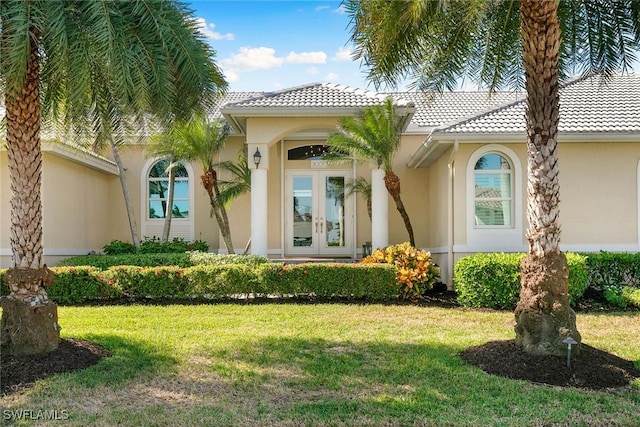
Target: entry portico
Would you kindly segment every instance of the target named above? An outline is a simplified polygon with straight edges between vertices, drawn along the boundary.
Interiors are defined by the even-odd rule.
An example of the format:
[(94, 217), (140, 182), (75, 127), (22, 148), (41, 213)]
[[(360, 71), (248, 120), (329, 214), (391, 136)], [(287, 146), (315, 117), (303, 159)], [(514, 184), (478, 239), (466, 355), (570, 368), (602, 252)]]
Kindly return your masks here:
[[(383, 103), (386, 95), (329, 84), (312, 84), (225, 105), (220, 112), (231, 125), (237, 135), (243, 136), (248, 147), (249, 165), (251, 169), (251, 254), (264, 256), (277, 255), (268, 247), (275, 231), (279, 230), (279, 256), (339, 256), (356, 257), (358, 245), (356, 209), (356, 197), (348, 197), (348, 187), (360, 173), (372, 179), (372, 211), (371, 240), (375, 248), (388, 244), (388, 196), (383, 182), (384, 172), (369, 165), (360, 167), (349, 162), (331, 165), (320, 159), (326, 148), (327, 136), (335, 130), (340, 117), (356, 115), (362, 108)], [(399, 115), (412, 115), (415, 110), (413, 104), (400, 99), (395, 101)], [(268, 185), (270, 174), (278, 174), (280, 185), (274, 188)], [(250, 161), (259, 152), (259, 162)]]

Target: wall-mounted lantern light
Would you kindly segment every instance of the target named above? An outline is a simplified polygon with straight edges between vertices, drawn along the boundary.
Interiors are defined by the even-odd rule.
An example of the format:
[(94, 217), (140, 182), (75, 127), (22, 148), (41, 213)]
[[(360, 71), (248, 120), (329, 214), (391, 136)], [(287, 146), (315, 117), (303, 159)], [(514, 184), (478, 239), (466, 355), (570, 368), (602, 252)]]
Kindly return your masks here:
[(258, 148), (256, 148), (256, 150), (253, 156), (254, 162), (257, 170), (258, 167), (259, 169), (259, 165), (261, 161), (262, 156)]

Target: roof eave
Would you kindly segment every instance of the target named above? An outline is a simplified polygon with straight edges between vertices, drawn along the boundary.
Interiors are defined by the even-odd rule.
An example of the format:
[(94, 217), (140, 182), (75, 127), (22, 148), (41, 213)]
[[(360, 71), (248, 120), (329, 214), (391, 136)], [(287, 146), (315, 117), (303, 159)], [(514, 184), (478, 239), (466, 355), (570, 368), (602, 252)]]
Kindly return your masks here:
[(60, 142), (52, 141), (46, 141), (42, 143), (42, 151), (50, 153), (57, 156), (93, 169), (113, 175), (119, 175), (118, 168), (114, 162), (100, 156), (89, 153)]

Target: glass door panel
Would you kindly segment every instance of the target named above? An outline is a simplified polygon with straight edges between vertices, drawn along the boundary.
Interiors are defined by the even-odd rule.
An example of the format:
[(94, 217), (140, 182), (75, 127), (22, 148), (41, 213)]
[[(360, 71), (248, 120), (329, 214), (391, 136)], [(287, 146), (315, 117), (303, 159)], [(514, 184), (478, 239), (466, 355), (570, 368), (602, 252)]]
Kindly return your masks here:
[(345, 176), (325, 176), (324, 206), (325, 220), (321, 223), (321, 227), (325, 224), (325, 231), (323, 236), (324, 242), (326, 247), (345, 247), (345, 234), (344, 230), (345, 222)]
[(350, 171), (288, 171), (286, 181), (286, 209), (285, 228), (286, 254), (291, 255), (307, 255), (312, 256), (351, 255), (353, 247), (353, 218), (352, 211), (353, 199), (345, 198), (345, 187)]
[(314, 217), (314, 207), (313, 176), (293, 176), (293, 230), (291, 243), (293, 247), (310, 247), (314, 246), (314, 233), (313, 224), (315, 220)]

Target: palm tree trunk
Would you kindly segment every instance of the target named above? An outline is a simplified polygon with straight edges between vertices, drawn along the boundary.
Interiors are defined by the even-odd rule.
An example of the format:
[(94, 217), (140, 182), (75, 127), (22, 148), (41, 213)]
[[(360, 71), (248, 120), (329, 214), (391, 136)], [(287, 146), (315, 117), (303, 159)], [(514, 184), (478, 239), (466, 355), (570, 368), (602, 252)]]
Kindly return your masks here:
[(109, 140), (113, 156), (118, 168), (119, 174), (119, 178), (125, 203), (132, 239), (135, 246), (138, 250), (140, 247), (140, 239), (138, 231), (130, 193), (128, 187), (125, 170), (122, 160), (119, 154), (118, 149), (112, 137), (110, 135)]
[(167, 200), (167, 206), (165, 209), (165, 219), (163, 228), (162, 241), (164, 243), (168, 242), (171, 227), (172, 217), (172, 212), (174, 196), (175, 178), (175, 169), (172, 164), (174, 160), (173, 157), (170, 157), (169, 162), (170, 162), (169, 175), (169, 182)]
[[(516, 340), (528, 353), (566, 355), (567, 345), (561, 341), (569, 336), (580, 343), (580, 335), (577, 330), (575, 314), (570, 306), (568, 291), (568, 269), (565, 256), (560, 252), (559, 195), (557, 144), (559, 113), (558, 74), (558, 62), (561, 33), (557, 13), (558, 1), (547, 1), (523, 0), (520, 5), (522, 42), (527, 94), (527, 137), (528, 159), (527, 216), (529, 225), (527, 235), (529, 246), (528, 254), (521, 264), (521, 285), (520, 300), (515, 310), (516, 324)], [(574, 351), (581, 350), (579, 345)]]
[(39, 83), (39, 64), (37, 34), (31, 37), (31, 52), (21, 93), (5, 92), (6, 126), (6, 140), (11, 188), (12, 193), (10, 202), (11, 212), (10, 241), (12, 253), (12, 267), (5, 274), (4, 279), (11, 291), (9, 297), (1, 299), (2, 315), (0, 322), (0, 353), (17, 355), (41, 353), (57, 349), (60, 339), (57, 318), (57, 305), (49, 300), (44, 287), (51, 283), (53, 275), (43, 262), (41, 185), (42, 161), (40, 134), (41, 113)]
[(409, 236), (411, 246), (415, 248), (415, 242), (413, 230), (410, 220), (400, 196), (400, 182), (398, 176), (392, 171), (386, 171), (384, 179), (386, 188), (396, 204), (396, 207), (402, 218)]
[(216, 173), (212, 170), (204, 172), (201, 178), (202, 183), (209, 196), (211, 206), (215, 216), (226, 247), (229, 254), (235, 254), (230, 234), (230, 230), (225, 210), (223, 217), (223, 215), (214, 190), (217, 186), (213, 184), (216, 182)]

